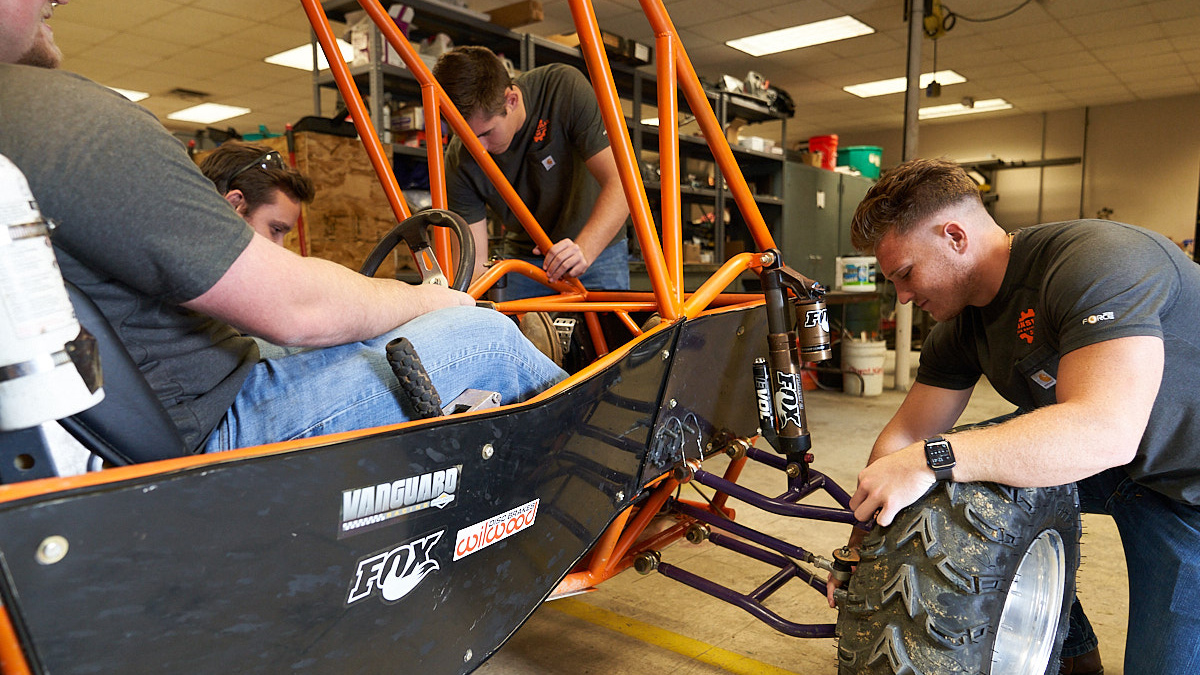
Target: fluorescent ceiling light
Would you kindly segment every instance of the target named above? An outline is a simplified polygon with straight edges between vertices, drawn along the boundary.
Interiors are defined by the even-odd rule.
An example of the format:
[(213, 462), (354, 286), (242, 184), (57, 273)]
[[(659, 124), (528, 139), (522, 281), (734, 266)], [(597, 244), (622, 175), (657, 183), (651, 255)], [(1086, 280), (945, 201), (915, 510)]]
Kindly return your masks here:
[[(312, 72), (313, 67), (312, 60), (312, 44), (305, 44), (265, 58), (265, 62)], [(338, 39), (337, 43), (344, 62), (348, 62), (353, 58), (354, 50), (352, 46), (342, 39)], [(329, 65), (322, 49), (318, 47), (317, 51), (318, 57), (318, 66), (320, 70), (328, 69)]]
[(1000, 98), (975, 101), (972, 107), (968, 107), (960, 103), (956, 104), (919, 108), (919, 119), (929, 119), (1002, 110), (1013, 108), (1012, 104)]
[(168, 114), (167, 119), (205, 124), (209, 124), (228, 119), (249, 113), (252, 109), (213, 103), (205, 103), (191, 107)]
[(149, 93), (112, 87), (108, 87), (112, 90), (120, 94), (129, 100), (135, 102), (143, 100), (149, 97)]
[[(864, 98), (903, 92), (907, 87), (907, 77), (898, 77), (889, 79), (846, 86), (842, 90), (855, 95)], [(934, 73), (924, 73), (919, 76), (919, 87), (924, 90), (931, 82), (936, 81), (943, 85), (948, 85), (966, 82), (966, 78), (952, 70), (945, 70)]]
[(875, 33), (873, 28), (847, 15), (841, 17), (773, 31), (728, 41), (724, 44), (754, 56), (760, 56)]

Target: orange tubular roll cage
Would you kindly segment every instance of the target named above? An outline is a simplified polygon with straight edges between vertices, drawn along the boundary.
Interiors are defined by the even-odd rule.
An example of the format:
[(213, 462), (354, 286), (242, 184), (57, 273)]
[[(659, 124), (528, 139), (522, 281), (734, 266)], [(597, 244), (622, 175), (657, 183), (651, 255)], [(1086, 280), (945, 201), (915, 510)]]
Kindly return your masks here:
[[(504, 274), (516, 272), (543, 283), (557, 295), (498, 303), (503, 312), (556, 311), (583, 312), (594, 336), (600, 335), (597, 312), (613, 312), (635, 337), (642, 332), (629, 313), (655, 311), (663, 318), (662, 328), (681, 318), (694, 318), (707, 311), (762, 303), (762, 295), (723, 293), (724, 289), (748, 269), (757, 272), (773, 263), (774, 242), (662, 0), (641, 0), (642, 8), (655, 34), (661, 180), (662, 241), (653, 218), (591, 1), (569, 0), (583, 56), (597, 97), (653, 292), (588, 291), (578, 280), (550, 283), (541, 269), (521, 260), (500, 260), (470, 286), (469, 293), (478, 299)], [(677, 95), (682, 90), (759, 252), (733, 255), (693, 293), (684, 293)], [(535, 243), (544, 251), (553, 244), (422, 61), (377, 0), (357, 0), (420, 84), (424, 109), (432, 203), (435, 208), (448, 208), (441, 131), (443, 116), (494, 185)], [(687, 524), (678, 523), (649, 537), (642, 536), (659, 508), (679, 484), (666, 474), (644, 486), (652, 493), (644, 504), (629, 507), (615, 518), (587, 558), (563, 579), (551, 598), (584, 591), (631, 566), (636, 555), (682, 537)], [(336, 82), (398, 221), (410, 215), (359, 91), (342, 59), (328, 58)], [(301, 0), (325, 55), (339, 55), (330, 24), (318, 0)], [(449, 234), (439, 229), (433, 245), (442, 269), (451, 269)], [(710, 504), (693, 504), (733, 518), (721, 493)], [(735, 482), (745, 462), (744, 458), (731, 462), (724, 477)], [(583, 378), (606, 363), (603, 358), (577, 375)], [(600, 336), (594, 346), (601, 357), (609, 350)]]

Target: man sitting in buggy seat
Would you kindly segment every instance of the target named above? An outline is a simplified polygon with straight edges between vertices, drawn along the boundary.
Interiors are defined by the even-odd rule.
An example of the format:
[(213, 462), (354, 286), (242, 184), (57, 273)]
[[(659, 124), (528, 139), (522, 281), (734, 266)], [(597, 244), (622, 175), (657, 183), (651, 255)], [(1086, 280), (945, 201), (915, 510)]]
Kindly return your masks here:
[[(63, 276), (91, 297), (108, 319), (193, 452), (210, 452), (405, 421), (414, 414), (395, 394), (398, 385), (385, 358), (384, 345), (400, 335), (412, 341), (442, 399), (450, 400), (469, 387), (500, 392), (503, 404), (523, 400), (566, 375), (522, 337), (511, 320), (494, 311), (476, 308), (470, 295), (444, 287), (365, 277), (327, 260), (300, 257), (254, 233), (152, 114), (108, 89), (79, 76), (53, 70), (62, 58), (47, 24), (57, 4), (46, 0), (0, 0), (0, 151), (23, 171), (45, 217), (57, 223), (51, 237)], [(279, 345), (319, 347), (280, 359), (260, 362), (255, 342), (241, 334), (257, 335)]]

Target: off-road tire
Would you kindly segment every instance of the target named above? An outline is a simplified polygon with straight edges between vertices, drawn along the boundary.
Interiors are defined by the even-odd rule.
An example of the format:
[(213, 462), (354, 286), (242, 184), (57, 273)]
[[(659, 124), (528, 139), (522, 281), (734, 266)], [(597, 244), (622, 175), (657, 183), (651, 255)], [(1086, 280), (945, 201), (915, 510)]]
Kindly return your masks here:
[[(992, 657), (1001, 615), (1018, 567), (1031, 548), (1044, 554), (1061, 541), (1054, 551), (1066, 565), (1060, 578), (1061, 604), (1049, 652), (1029, 666), (1030, 675), (1058, 674), (1060, 653), (1075, 592), (1075, 573), (1078, 567), (1080, 527), (1078, 497), (1074, 485), (1045, 488), (1015, 488), (987, 483), (939, 483), (923, 499), (901, 511), (889, 527), (876, 527), (867, 535), (860, 552), (862, 558), (850, 581), (847, 596), (841, 606), (838, 621), (840, 675), (946, 675), (954, 673), (1005, 675), (1027, 675), (1014, 672), (992, 672)], [(1033, 557), (1025, 572), (1041, 570)], [(1054, 597), (1053, 583), (1043, 589)]]
[(418, 419), (426, 419), (442, 415), (440, 398), (411, 342), (407, 338), (397, 337), (386, 345), (386, 355), (393, 372), (399, 382), (401, 389), (414, 409)]

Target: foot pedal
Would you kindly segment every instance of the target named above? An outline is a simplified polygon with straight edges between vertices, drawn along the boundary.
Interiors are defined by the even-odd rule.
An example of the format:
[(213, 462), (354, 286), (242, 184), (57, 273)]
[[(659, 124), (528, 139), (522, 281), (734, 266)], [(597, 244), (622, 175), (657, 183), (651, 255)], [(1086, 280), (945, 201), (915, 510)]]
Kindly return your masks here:
[(466, 412), (489, 409), (499, 407), (501, 399), (500, 393), (475, 389), (467, 389), (443, 408), (442, 413), (448, 415)]
[(559, 317), (554, 320), (554, 328), (560, 343), (563, 355), (570, 351), (574, 337), (577, 320), (569, 317)]
[(425, 419), (442, 416), (441, 401), (411, 342), (406, 337), (398, 337), (387, 344), (386, 349), (387, 360), (403, 391), (417, 414), (417, 419)]

